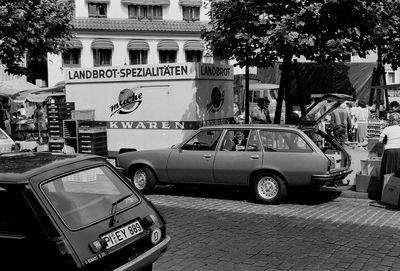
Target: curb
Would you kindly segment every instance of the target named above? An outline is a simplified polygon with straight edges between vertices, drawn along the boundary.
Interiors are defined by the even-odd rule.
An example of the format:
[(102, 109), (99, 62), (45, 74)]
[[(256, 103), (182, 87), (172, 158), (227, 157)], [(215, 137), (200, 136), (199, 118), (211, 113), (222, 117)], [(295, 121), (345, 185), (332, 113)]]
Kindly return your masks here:
[(364, 192), (361, 192), (355, 191), (355, 186), (353, 185), (349, 185), (345, 186), (339, 186), (335, 188), (327, 187), (323, 187), (321, 190), (333, 192), (334, 191), (341, 193), (339, 197), (347, 198), (360, 199), (369, 199), (371, 200), (376, 198), (376, 195), (375, 197), (373, 196), (375, 195)]

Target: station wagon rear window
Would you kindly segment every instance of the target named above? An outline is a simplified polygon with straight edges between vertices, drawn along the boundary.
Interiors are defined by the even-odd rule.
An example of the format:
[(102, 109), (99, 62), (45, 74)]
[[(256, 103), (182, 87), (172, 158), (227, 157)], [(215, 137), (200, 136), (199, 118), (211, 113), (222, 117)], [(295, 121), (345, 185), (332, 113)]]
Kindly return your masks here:
[(265, 151), (289, 152), (293, 152), (308, 153), (312, 152), (313, 150), (308, 144), (301, 136), (296, 133), (291, 132), (287, 131), (261, 130), (260, 135), (263, 147)]
[(115, 173), (105, 166), (82, 170), (81, 171), (55, 179), (42, 185), (42, 190), (63, 221), (69, 228), (74, 229), (84, 226), (111, 215), (111, 211), (113, 203), (119, 203), (116, 205), (117, 211), (131, 206), (138, 202), (139, 200), (129, 187), (116, 176)]

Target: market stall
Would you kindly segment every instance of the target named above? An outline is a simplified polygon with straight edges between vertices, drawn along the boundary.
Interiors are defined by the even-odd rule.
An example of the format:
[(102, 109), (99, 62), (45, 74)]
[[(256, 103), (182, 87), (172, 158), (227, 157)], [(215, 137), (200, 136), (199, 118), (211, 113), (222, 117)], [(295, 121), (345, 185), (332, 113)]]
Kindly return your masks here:
[(11, 120), (11, 125), (12, 137), (16, 142), (20, 149), (34, 149), (48, 142), (49, 138), (48, 127), (47, 108), (47, 104), (53, 100), (65, 98), (63, 89), (59, 87), (54, 88), (42, 88), (22, 91), (11, 96), (11, 106), (12, 110), (10, 113), (12, 117)]
[(356, 191), (360, 192), (364, 192), (369, 194), (373, 196), (379, 197), (381, 192), (380, 168), (383, 151), (383, 144), (379, 142), (379, 138), (382, 131), (388, 124), (387, 120), (383, 118), (379, 118), (379, 113), (373, 113), (369, 115), (368, 123), (368, 127), (367, 131), (368, 143), (367, 147), (368, 155), (367, 159), (360, 160), (361, 166), (361, 171), (356, 173), (355, 183), (356, 185)]

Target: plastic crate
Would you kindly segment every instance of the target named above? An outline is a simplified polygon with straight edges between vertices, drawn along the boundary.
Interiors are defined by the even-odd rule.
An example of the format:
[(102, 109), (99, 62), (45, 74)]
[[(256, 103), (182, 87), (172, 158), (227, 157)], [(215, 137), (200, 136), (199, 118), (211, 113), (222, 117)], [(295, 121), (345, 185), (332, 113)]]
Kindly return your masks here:
[(95, 111), (94, 109), (92, 110), (71, 110), (71, 119), (78, 120), (94, 120), (95, 116)]
[(104, 132), (94, 133), (89, 133), (91, 132), (85, 133), (78, 133), (78, 138), (84, 140), (92, 140), (90, 141), (99, 140), (107, 140), (107, 134), (104, 130)]

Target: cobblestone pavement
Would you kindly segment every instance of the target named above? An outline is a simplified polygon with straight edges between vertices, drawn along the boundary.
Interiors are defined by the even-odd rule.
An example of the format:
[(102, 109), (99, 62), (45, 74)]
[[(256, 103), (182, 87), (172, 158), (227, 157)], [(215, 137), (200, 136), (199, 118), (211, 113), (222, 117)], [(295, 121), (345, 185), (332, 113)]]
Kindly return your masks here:
[(206, 196), (209, 192), (205, 191), (194, 196), (190, 193), (160, 193), (147, 196), (158, 208), (167, 219), (167, 230), (172, 239), (168, 250), (153, 266), (153, 270), (196, 270), (330, 270), (400, 270), (400, 211), (370, 206), (371, 200), (345, 198), (322, 194), (304, 195), (285, 202), (279, 205), (265, 205), (251, 202), (234, 194), (227, 196)]

